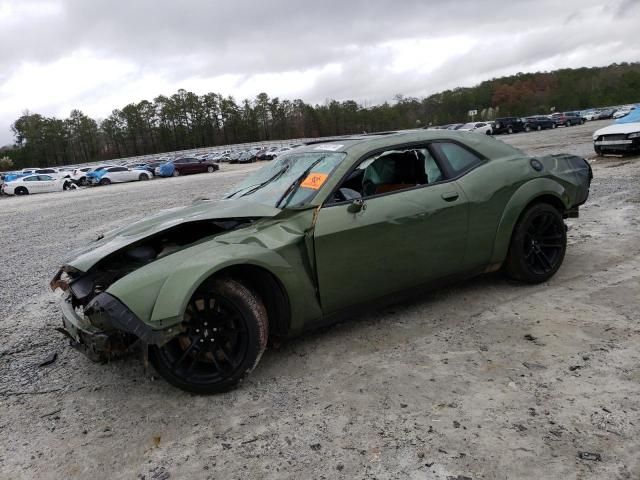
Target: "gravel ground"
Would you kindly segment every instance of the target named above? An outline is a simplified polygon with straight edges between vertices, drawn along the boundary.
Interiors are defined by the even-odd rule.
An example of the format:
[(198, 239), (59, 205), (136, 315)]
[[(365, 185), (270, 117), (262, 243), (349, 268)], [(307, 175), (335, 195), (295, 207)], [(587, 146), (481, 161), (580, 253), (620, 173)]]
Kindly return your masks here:
[[(0, 200), (0, 312), (0, 453), (0, 478), (149, 478), (266, 478), (567, 479), (640, 479), (640, 325), (638, 311), (640, 292), (640, 162), (638, 158), (592, 159), (595, 175), (590, 199), (578, 219), (570, 221), (569, 247), (563, 268), (547, 285), (521, 286), (496, 275), (483, 276), (427, 295), (415, 301), (371, 313), (267, 351), (260, 364), (238, 391), (207, 397), (186, 394), (155, 378), (154, 370), (145, 371), (138, 357), (96, 365), (68, 346), (63, 337), (53, 330), (60, 322), (60, 311), (46, 285), (62, 258), (103, 231), (137, 220), (160, 209), (186, 205), (199, 196), (216, 199), (255, 166), (229, 166), (213, 174)], [(592, 157), (590, 133), (608, 122), (592, 122), (583, 126), (499, 137), (532, 154), (567, 152)]]

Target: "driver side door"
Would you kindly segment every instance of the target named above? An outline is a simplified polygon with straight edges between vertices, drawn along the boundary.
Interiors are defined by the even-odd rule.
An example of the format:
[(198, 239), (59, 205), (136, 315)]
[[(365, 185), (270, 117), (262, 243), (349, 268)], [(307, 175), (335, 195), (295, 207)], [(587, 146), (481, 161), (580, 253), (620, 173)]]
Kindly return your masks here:
[[(386, 174), (390, 169), (383, 165), (375, 165), (376, 173), (368, 170), (373, 164), (363, 169), (362, 180), (363, 188), (359, 189), (352, 179), (348, 180), (350, 193), (360, 190), (362, 210), (353, 212), (352, 201), (327, 201), (320, 210), (314, 231), (317, 272), (321, 303), (324, 314), (331, 314), (344, 308), (435, 281), (439, 278), (457, 273), (462, 270), (468, 231), (468, 203), (464, 193), (454, 180), (447, 179), (442, 168), (426, 146), (421, 148), (411, 147), (410, 152), (420, 151), (424, 158), (423, 172), (414, 184), (406, 179), (394, 179)], [(403, 148), (395, 148), (390, 151), (395, 155)], [(366, 158), (361, 165), (370, 160)]]

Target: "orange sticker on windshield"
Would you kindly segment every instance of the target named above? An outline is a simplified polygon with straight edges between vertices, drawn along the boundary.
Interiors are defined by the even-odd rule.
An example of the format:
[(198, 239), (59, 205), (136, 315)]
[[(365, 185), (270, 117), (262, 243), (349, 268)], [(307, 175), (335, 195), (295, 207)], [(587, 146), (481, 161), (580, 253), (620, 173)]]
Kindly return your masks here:
[(301, 184), (301, 187), (309, 188), (317, 190), (323, 185), (328, 177), (328, 174), (322, 173), (310, 173)]

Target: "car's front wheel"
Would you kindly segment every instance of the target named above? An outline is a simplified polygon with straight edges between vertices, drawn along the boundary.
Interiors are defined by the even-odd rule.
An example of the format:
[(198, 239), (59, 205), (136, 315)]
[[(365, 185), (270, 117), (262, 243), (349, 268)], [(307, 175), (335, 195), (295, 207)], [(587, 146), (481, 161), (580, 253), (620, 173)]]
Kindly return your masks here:
[(190, 300), (184, 315), (184, 324), (185, 331), (161, 347), (150, 346), (149, 359), (159, 373), (174, 386), (190, 392), (207, 394), (226, 391), (236, 386), (257, 364), (267, 345), (268, 329), (268, 320), (265, 308), (257, 295), (240, 283), (231, 279), (214, 279), (199, 287)]
[(213, 173), (215, 169), (214, 168), (213, 166), (208, 166), (207, 168), (207, 172), (209, 173)]
[(565, 255), (567, 239), (566, 234), (566, 228), (561, 213), (552, 205), (545, 203), (539, 203), (533, 205), (526, 210), (518, 222), (513, 232), (510, 246), (504, 268), (508, 276), (514, 279), (530, 283), (538, 283), (546, 281), (554, 275), (560, 267)]
[(138, 180), (140, 181), (144, 181), (149, 180), (149, 176), (147, 174), (141, 173), (139, 176)]
[(174, 169), (173, 173), (171, 174), (175, 177), (181, 176), (180, 175), (180, 171), (178, 169)]
[(100, 185), (105, 186), (110, 184), (111, 182), (112, 181), (108, 178), (102, 178), (99, 182)]

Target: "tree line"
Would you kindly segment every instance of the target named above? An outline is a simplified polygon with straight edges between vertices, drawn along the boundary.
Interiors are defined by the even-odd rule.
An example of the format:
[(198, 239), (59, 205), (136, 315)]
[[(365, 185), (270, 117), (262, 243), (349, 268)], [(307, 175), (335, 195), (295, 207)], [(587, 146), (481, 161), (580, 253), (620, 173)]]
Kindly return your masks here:
[(151, 101), (145, 100), (114, 110), (107, 118), (97, 121), (74, 109), (66, 120), (26, 112), (12, 124), (16, 147), (6, 153), (17, 167), (62, 165), (228, 144), (326, 136), (401, 129), (468, 121), (468, 110), (478, 110), (480, 119), (492, 119), (499, 116), (520, 116), (570, 110), (630, 103), (640, 101), (640, 63), (623, 63), (603, 67), (564, 69), (550, 72), (524, 73), (485, 81), (474, 87), (448, 90), (423, 98), (396, 96), (393, 101), (367, 107), (352, 100), (339, 101), (329, 100), (322, 104), (311, 105), (300, 99), (287, 100), (261, 93), (251, 100), (238, 101), (232, 97), (214, 93), (200, 95), (180, 89), (171, 96), (160, 95)]

